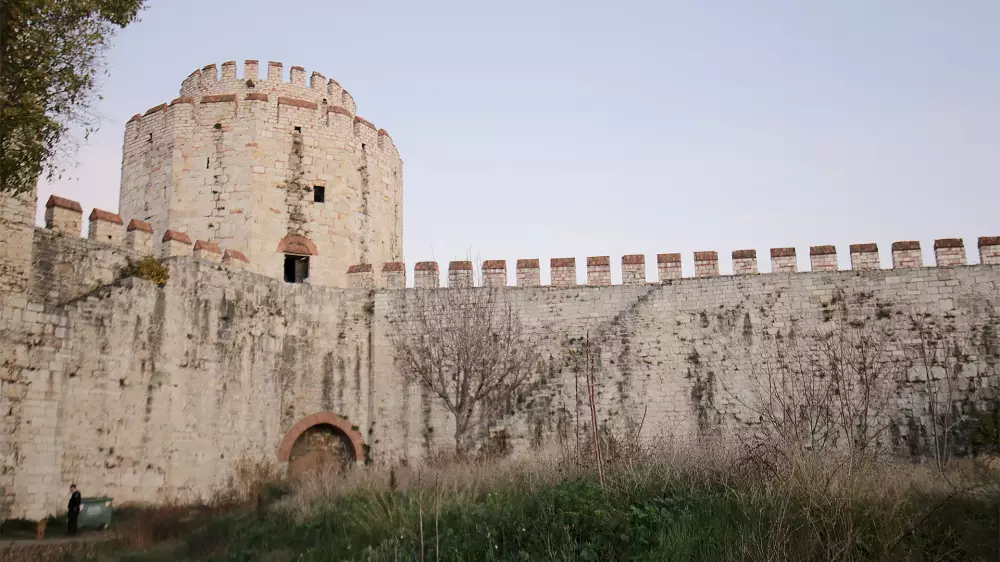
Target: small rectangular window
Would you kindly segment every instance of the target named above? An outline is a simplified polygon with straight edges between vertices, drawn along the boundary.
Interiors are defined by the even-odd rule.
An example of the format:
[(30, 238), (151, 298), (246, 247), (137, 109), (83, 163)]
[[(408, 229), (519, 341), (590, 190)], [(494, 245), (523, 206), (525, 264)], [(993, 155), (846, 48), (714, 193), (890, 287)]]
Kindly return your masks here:
[(313, 188), (314, 202), (319, 203), (325, 203), (325, 186), (314, 186)]
[(303, 283), (307, 281), (309, 273), (309, 256), (285, 255), (284, 270), (284, 278), (286, 282), (293, 283)]
[(301, 126), (294, 126), (294, 132), (297, 133), (301, 133), (302, 129)]

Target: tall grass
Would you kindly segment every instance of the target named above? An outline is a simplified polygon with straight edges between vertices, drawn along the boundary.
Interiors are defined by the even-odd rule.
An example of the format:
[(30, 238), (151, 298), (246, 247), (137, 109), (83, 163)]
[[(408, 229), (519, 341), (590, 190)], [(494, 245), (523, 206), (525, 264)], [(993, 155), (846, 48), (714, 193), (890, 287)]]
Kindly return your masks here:
[(802, 453), (769, 460), (732, 449), (673, 444), (643, 451), (641, 457), (609, 463), (604, 488), (593, 471), (554, 453), (530, 461), (444, 462), (418, 468), (394, 467), (357, 469), (342, 475), (316, 473), (299, 481), (293, 492), (264, 511), (242, 510), (214, 519), (210, 527), (195, 532), (165, 550), (126, 555), (131, 560), (476, 560), (937, 560), (998, 560), (1000, 475), (987, 461), (959, 464), (948, 470), (871, 458), (851, 459)]

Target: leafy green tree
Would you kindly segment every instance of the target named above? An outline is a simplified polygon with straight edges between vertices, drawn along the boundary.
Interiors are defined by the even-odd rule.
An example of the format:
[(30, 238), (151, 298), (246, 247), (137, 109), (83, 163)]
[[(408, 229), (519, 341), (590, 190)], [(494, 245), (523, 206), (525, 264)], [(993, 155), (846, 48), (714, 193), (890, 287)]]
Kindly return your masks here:
[(78, 127), (84, 139), (96, 130), (100, 120), (90, 109), (99, 77), (104, 73), (103, 54), (114, 32), (137, 20), (146, 0), (0, 0), (0, 191), (21, 192), (32, 189), (42, 173), (51, 178), (61, 174), (60, 157), (70, 154), (76, 146), (69, 132), (72, 127)]

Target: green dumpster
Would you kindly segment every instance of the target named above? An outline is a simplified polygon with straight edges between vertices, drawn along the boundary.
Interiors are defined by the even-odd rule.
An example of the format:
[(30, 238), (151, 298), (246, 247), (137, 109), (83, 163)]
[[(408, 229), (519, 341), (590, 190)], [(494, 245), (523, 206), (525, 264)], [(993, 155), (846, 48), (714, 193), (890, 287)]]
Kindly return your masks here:
[(104, 529), (110, 524), (112, 515), (112, 498), (108, 497), (96, 497), (94, 498), (82, 498), (78, 524), (78, 528)]

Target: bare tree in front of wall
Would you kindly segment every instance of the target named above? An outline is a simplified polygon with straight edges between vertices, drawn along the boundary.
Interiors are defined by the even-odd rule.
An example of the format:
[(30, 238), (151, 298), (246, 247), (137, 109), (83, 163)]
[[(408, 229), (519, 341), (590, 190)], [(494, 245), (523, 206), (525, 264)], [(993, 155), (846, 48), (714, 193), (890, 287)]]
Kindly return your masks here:
[(750, 367), (748, 378), (750, 393), (729, 392), (749, 415), (736, 421), (744, 423), (755, 447), (764, 446), (777, 452), (840, 450), (855, 456), (875, 452), (891, 424), (890, 405), (901, 389), (906, 377), (907, 362), (899, 336), (900, 325), (892, 315), (871, 306), (864, 295), (841, 296), (824, 314), (824, 322), (817, 328), (798, 333), (793, 330), (784, 334), (754, 333), (750, 339), (755, 342), (747, 351)]
[(440, 402), (455, 418), (454, 434), (456, 453), (461, 456), (469, 452), (474, 443), (475, 430), (483, 424), (497, 419), (516, 397), (517, 393), (530, 378), (539, 358), (536, 348), (528, 342), (523, 325), (505, 289), (477, 288), (453, 289), (419, 290), (409, 295), (390, 339), (393, 346), (397, 368), (408, 381), (416, 382), (436, 396)]

